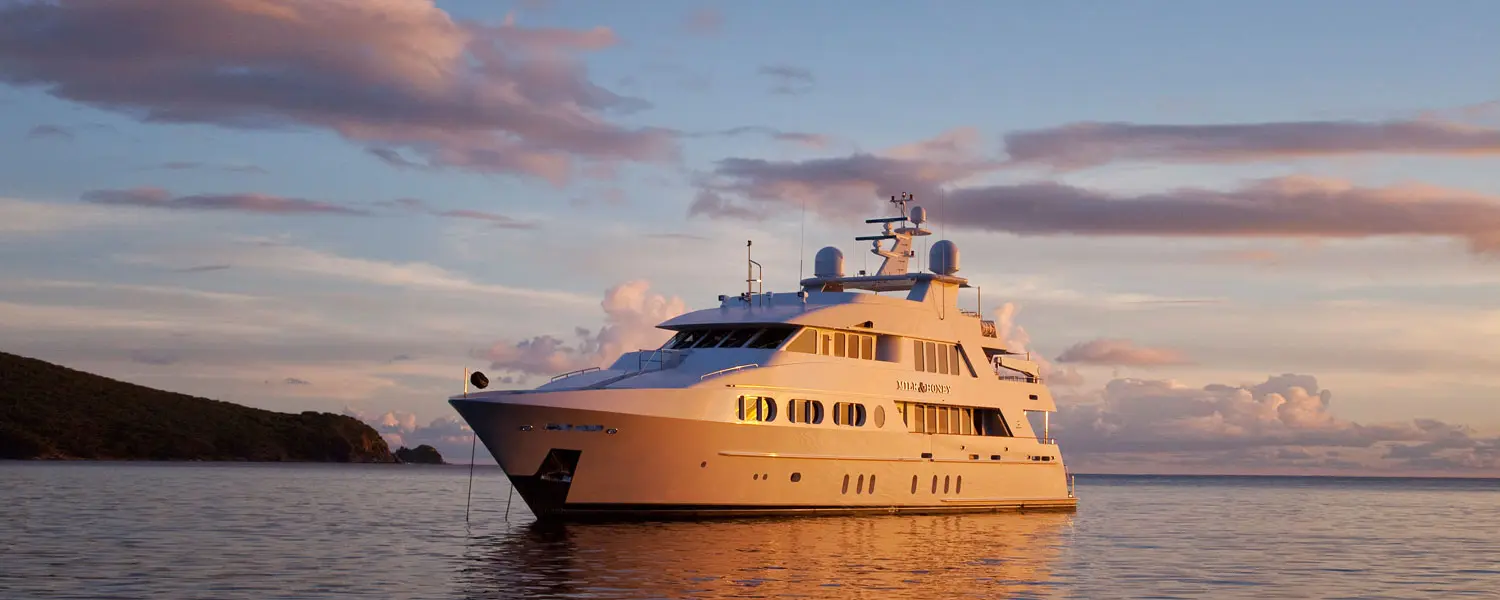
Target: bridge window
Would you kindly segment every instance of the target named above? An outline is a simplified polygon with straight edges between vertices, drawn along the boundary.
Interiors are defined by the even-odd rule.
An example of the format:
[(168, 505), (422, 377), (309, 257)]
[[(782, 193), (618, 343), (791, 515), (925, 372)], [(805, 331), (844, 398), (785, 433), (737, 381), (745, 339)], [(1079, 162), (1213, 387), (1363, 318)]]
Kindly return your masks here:
[(687, 330), (679, 331), (669, 343), (669, 349), (683, 349), (690, 348), (699, 343), (707, 332), (707, 330), (698, 329), (696, 330)]
[(870, 334), (806, 328), (795, 340), (786, 346), (786, 351), (869, 360), (875, 360), (875, 336)]
[(789, 337), (796, 329), (792, 327), (773, 327), (762, 330), (760, 334), (749, 342), (746, 347), (756, 349), (773, 349), (777, 347)]
[(777, 407), (773, 398), (754, 396), (741, 396), (738, 400), (737, 418), (742, 421), (763, 422), (774, 421), (777, 413)]
[(813, 354), (817, 354), (819, 333), (814, 329), (809, 328), (803, 330), (799, 336), (786, 346), (785, 351)]
[(711, 329), (703, 336), (702, 340), (693, 346), (693, 348), (713, 348), (723, 341), (732, 331), (731, 329)]
[(725, 348), (737, 348), (742, 346), (756, 334), (761, 330), (753, 328), (742, 328), (733, 330), (718, 347)]

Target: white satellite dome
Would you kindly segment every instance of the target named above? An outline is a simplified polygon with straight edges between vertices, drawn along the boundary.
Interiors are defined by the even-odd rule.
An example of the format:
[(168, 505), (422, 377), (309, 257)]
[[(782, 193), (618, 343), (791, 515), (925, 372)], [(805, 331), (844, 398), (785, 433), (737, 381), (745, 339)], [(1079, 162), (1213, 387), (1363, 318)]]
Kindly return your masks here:
[(932, 245), (929, 251), (929, 270), (939, 275), (952, 275), (959, 270), (959, 250), (954, 242), (947, 240), (940, 240)]
[(815, 277), (822, 278), (836, 278), (844, 276), (844, 256), (839, 248), (832, 246), (828, 246), (819, 250), (815, 257)]

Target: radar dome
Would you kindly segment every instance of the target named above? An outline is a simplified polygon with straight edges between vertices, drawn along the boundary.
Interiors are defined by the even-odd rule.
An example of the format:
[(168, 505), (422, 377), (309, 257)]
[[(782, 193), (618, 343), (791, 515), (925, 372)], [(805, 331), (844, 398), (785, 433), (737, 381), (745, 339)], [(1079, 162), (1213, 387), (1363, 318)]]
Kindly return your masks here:
[(837, 247), (829, 246), (819, 250), (815, 257), (815, 277), (822, 278), (835, 278), (844, 276), (844, 255)]
[(947, 240), (941, 240), (932, 245), (929, 252), (929, 269), (934, 273), (942, 275), (952, 275), (959, 270), (959, 250), (954, 242)]
[(920, 206), (915, 206), (911, 209), (910, 218), (915, 224), (919, 226), (927, 220), (927, 215), (925, 209)]

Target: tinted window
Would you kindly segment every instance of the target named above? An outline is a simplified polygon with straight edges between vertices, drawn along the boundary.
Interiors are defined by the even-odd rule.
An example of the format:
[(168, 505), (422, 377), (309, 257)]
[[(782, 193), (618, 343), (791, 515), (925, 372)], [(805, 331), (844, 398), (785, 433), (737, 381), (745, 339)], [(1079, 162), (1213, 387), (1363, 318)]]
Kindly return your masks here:
[(711, 329), (707, 333), (699, 343), (693, 346), (695, 348), (711, 348), (716, 346), (726, 338), (732, 330), (728, 329)]
[(736, 348), (745, 344), (753, 335), (760, 330), (751, 328), (733, 330), (718, 347), (725, 348)]
[(673, 342), (670, 348), (675, 349), (681, 349), (690, 348), (701, 341), (706, 331), (704, 330), (686, 330), (678, 333)]
[(790, 336), (795, 329), (783, 327), (764, 329), (760, 335), (751, 340), (747, 347), (759, 349), (773, 349), (777, 347)]
[(792, 342), (785, 349), (786, 351), (813, 354), (817, 354), (817, 349), (818, 335), (816, 330), (806, 329)]

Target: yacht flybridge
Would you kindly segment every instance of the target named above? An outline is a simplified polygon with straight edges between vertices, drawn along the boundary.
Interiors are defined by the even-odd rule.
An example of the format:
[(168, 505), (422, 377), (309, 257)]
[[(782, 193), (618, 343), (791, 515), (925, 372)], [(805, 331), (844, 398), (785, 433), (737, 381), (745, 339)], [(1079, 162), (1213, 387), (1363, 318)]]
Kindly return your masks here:
[[(924, 211), (905, 194), (892, 200), (901, 215), (865, 221), (882, 224), (882, 233), (855, 239), (874, 242), (872, 252), (885, 259), (875, 274), (845, 275), (841, 250), (830, 246), (816, 253), (814, 276), (800, 281), (801, 291), (780, 294), (755, 290), (759, 278), (751, 273), (745, 293), (719, 297), (719, 306), (684, 314), (657, 325), (676, 334), (659, 348), (626, 353), (607, 368), (562, 373), (537, 389), (469, 392), (448, 399), (498, 462), (532, 512), (541, 519), (723, 516), (1077, 509), (1071, 479), (1045, 423), (1056, 407), (1035, 363), (1005, 348), (992, 321), (958, 307), (959, 290), (970, 287), (959, 271), (958, 247), (946, 239), (931, 245), (927, 272), (909, 272), (914, 237), (927, 236)], [(1035, 431), (1028, 413), (1041, 413), (1041, 432)], [(478, 372), (470, 380), (481, 389), (488, 381)]]

